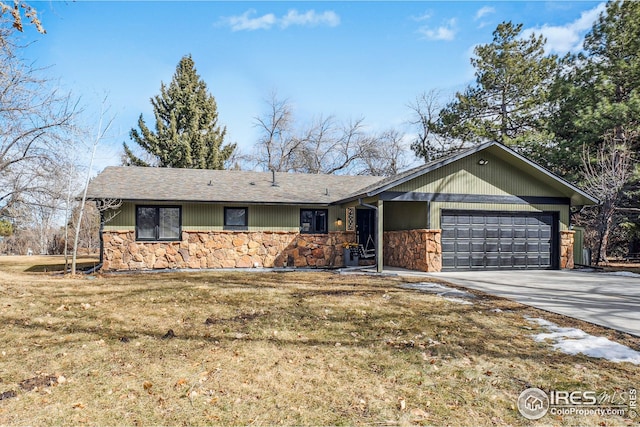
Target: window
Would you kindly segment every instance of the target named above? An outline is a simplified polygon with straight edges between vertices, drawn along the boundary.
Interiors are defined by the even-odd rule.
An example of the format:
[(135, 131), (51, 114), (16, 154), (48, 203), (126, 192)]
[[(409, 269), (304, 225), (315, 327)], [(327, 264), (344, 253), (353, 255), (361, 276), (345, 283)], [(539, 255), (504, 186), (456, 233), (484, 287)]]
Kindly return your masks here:
[(160, 240), (180, 240), (181, 228), (181, 207), (136, 206), (136, 239), (153, 241)]
[(224, 209), (224, 228), (228, 230), (246, 230), (248, 226), (248, 208), (226, 207)]
[(316, 234), (326, 234), (328, 231), (328, 211), (325, 209), (302, 209), (300, 217), (301, 228), (301, 233)]

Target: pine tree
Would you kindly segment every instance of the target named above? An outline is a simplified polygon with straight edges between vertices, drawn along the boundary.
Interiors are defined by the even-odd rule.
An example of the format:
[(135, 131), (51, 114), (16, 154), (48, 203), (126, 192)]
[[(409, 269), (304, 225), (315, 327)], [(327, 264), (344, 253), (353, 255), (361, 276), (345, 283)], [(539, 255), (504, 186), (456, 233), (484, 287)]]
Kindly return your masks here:
[[(576, 222), (596, 230), (595, 238), (588, 243), (596, 250), (596, 261), (607, 261), (607, 254), (622, 255), (630, 248), (640, 247), (640, 169), (637, 156), (640, 146), (640, 3), (635, 1), (610, 1), (585, 38), (583, 52), (566, 60), (566, 71), (555, 85), (554, 96), (558, 111), (551, 122), (551, 128), (556, 136), (570, 148), (566, 151), (565, 162), (577, 153), (585, 152), (585, 167), (574, 170), (583, 172), (583, 183), (602, 203), (597, 207), (585, 209)], [(612, 184), (611, 176), (617, 177), (618, 183)], [(601, 154), (606, 149), (607, 157)]]
[(540, 131), (547, 97), (550, 80), (558, 62), (554, 56), (546, 56), (544, 50), (544, 38), (533, 34), (526, 38), (521, 38), (522, 24), (515, 25), (510, 22), (503, 22), (494, 30), (492, 43), (475, 47), (475, 56), (471, 61), (475, 69), (476, 84), (468, 87), (464, 92), (456, 94), (456, 99), (440, 111), (437, 127), (437, 133), (450, 139), (477, 142), (490, 140), (510, 145), (517, 145)]
[[(150, 154), (157, 166), (164, 167), (204, 169), (223, 169), (225, 161), (229, 159), (236, 148), (236, 144), (223, 144), (227, 128), (219, 126), (216, 99), (207, 92), (207, 86), (197, 73), (193, 59), (188, 55), (181, 59), (172, 80), (168, 86), (161, 82), (160, 94), (151, 99), (156, 121), (155, 132), (149, 129), (141, 115), (138, 121), (139, 132), (135, 127), (130, 133), (131, 139)], [(135, 155), (125, 142), (123, 159), (126, 165), (149, 166), (150, 164)]]

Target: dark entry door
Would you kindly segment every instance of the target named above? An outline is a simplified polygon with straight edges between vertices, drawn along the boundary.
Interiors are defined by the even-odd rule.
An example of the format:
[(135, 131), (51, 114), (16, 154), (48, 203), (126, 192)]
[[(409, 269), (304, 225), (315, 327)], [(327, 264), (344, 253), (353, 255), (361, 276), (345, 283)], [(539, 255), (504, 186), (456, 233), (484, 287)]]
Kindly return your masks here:
[(443, 268), (448, 269), (512, 269), (533, 268), (540, 269), (557, 268), (556, 254), (557, 240), (557, 215), (553, 213), (528, 213), (460, 211), (443, 211), (441, 219)]
[(358, 243), (362, 244), (366, 251), (375, 249), (375, 245), (376, 237), (375, 232), (376, 228), (375, 219), (375, 211), (372, 209), (356, 209), (356, 231)]

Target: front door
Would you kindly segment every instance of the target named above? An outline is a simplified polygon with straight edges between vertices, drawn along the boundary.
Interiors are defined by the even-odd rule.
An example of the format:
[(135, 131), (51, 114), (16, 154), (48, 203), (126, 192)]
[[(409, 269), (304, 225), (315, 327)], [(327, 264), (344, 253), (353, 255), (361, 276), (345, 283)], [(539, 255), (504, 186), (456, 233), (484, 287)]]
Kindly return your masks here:
[(356, 228), (357, 242), (363, 246), (366, 251), (374, 252), (375, 248), (376, 236), (375, 211), (372, 209), (356, 209)]

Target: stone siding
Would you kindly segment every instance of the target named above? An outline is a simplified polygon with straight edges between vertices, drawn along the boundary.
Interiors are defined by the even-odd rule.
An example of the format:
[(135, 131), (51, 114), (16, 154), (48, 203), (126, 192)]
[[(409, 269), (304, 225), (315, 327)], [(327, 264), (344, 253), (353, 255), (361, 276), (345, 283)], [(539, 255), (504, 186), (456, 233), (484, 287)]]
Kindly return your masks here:
[(441, 271), (442, 267), (441, 246), (441, 230), (417, 229), (412, 230), (400, 231), (390, 231), (384, 232), (383, 238), (384, 242), (384, 265), (405, 268), (413, 270), (428, 272), (436, 272)]
[(570, 269), (574, 268), (574, 237), (575, 231), (572, 230), (560, 231), (560, 269)]
[(212, 268), (291, 267), (340, 267), (344, 265), (342, 243), (355, 241), (355, 232), (332, 232), (328, 234), (302, 234), (295, 232), (244, 232), (232, 231), (198, 232), (182, 231), (182, 241), (160, 242), (147, 242), (135, 241), (135, 231), (114, 231), (103, 233), (104, 248), (103, 271), (187, 268), (193, 269)]

